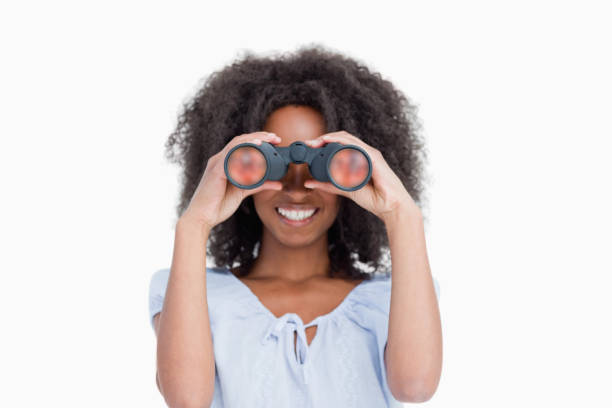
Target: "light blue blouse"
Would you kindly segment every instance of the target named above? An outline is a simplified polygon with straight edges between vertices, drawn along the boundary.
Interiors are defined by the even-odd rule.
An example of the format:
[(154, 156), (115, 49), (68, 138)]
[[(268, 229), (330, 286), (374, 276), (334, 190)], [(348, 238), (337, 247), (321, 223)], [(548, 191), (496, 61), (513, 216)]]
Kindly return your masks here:
[[(365, 280), (356, 286), (334, 310), (305, 324), (296, 313), (287, 313), (278, 318), (264, 306), (250, 288), (226, 268), (206, 267), (207, 299), (216, 366), (214, 396), (211, 408), (283, 407), (403, 407), (402, 403), (394, 399), (388, 387), (384, 362), (384, 349), (387, 339), (391, 289), (391, 275), (374, 275), (372, 280)], [(150, 322), (153, 327), (153, 317), (161, 311), (170, 271), (169, 268), (156, 271), (151, 278), (149, 297)], [(305, 329), (314, 325), (318, 326), (311, 344), (307, 344)], [(435, 294), (439, 297), (439, 285), (434, 277)], [(297, 332), (297, 343), (294, 347), (294, 332)]]

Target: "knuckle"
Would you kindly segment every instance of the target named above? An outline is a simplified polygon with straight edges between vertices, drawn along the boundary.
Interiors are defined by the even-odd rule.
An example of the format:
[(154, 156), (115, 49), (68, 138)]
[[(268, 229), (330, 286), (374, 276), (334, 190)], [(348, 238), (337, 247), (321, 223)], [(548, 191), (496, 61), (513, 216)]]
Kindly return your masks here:
[(253, 141), (255, 139), (269, 138), (269, 132), (262, 131), (258, 131), (256, 132), (249, 133), (247, 134), (243, 134), (234, 138), (232, 141), (233, 144), (232, 147), (237, 144), (249, 141)]
[(242, 141), (253, 137), (253, 133), (244, 133), (234, 137), (230, 142), (230, 143), (234, 143)]
[(382, 155), (381, 151), (379, 149), (372, 147), (370, 148), (372, 155), (376, 156), (381, 157)]
[(223, 150), (221, 150), (209, 158), (208, 163), (207, 161), (207, 166), (212, 166), (216, 164), (218, 162), (222, 160), (223, 160), (225, 151)]
[(260, 138), (269, 136), (270, 132), (262, 131), (257, 131), (249, 134), (243, 135), (246, 136), (242, 139), (246, 139), (248, 140), (256, 138)]

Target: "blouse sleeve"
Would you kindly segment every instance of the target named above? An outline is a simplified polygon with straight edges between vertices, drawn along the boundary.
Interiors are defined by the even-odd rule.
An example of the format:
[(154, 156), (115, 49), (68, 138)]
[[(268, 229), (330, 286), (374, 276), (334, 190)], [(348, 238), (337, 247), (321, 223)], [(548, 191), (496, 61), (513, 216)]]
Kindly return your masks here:
[(149, 287), (149, 323), (154, 330), (154, 316), (162, 310), (163, 303), (167, 287), (170, 272), (170, 268), (167, 268), (156, 271), (152, 276)]
[[(375, 340), (376, 355), (378, 370), (378, 377), (388, 400), (395, 400), (390, 391), (387, 380), (384, 352), (387, 343), (388, 335), (390, 305), (391, 289), (391, 275), (375, 278), (374, 281), (363, 287), (355, 298), (353, 302), (352, 312), (353, 318), (361, 326), (366, 327), (373, 333)], [(439, 300), (440, 289), (437, 279), (433, 276), (433, 280), (436, 296)]]
[[(219, 306), (231, 305), (238, 295), (227, 284), (231, 279), (229, 273), (225, 273), (226, 269), (215, 267), (206, 267), (206, 287), (207, 301), (209, 313), (209, 319), (211, 327), (215, 324), (216, 316), (227, 312), (232, 307), (221, 307)], [(154, 318), (162, 309), (167, 288), (170, 272), (170, 268), (165, 268), (156, 271), (151, 278), (149, 288), (149, 323), (154, 330)]]

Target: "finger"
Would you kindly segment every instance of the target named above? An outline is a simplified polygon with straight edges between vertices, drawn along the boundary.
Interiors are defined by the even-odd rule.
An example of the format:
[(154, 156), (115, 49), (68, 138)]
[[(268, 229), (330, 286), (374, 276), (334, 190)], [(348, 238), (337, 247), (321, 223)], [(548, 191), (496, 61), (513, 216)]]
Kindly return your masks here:
[(320, 147), (326, 143), (325, 136), (334, 134), (339, 133), (344, 133), (342, 132), (330, 132), (332, 133), (328, 133), (321, 135), (314, 139), (308, 140), (305, 141), (306, 144), (311, 147), (316, 148)]
[(363, 148), (364, 142), (350, 134), (346, 132), (333, 132), (321, 136), (323, 140), (327, 143), (334, 142), (345, 144), (355, 144)]
[(272, 143), (279, 143), (282, 139), (277, 135), (275, 133), (271, 132), (259, 131), (261, 132), (255, 132), (251, 134), (254, 137), (260, 140), (267, 141), (265, 142)]
[(261, 146), (261, 141), (265, 141), (272, 144), (277, 144), (281, 142), (281, 138), (275, 134), (270, 132), (260, 131), (234, 137), (224, 148), (222, 151), (222, 156), (225, 157), (226, 155), (233, 147), (242, 143), (246, 143), (250, 142)]
[(315, 148), (321, 147), (323, 145), (330, 142), (337, 142), (343, 144), (353, 144), (358, 145), (361, 147), (363, 146), (363, 142), (358, 138), (345, 131), (338, 131), (324, 134), (314, 139), (306, 141), (304, 142), (309, 146)]
[(371, 157), (374, 153), (374, 149), (369, 145), (364, 142), (358, 138), (346, 132), (342, 131), (340, 132), (335, 132), (326, 134), (321, 136), (321, 137), (325, 143), (329, 143), (334, 142), (342, 144), (350, 144), (355, 145), (364, 149)]
[(244, 197), (255, 194), (261, 191), (266, 190), (273, 190), (280, 191), (283, 187), (281, 182), (279, 181), (275, 181), (267, 180), (261, 185), (253, 189), (245, 189), (243, 190), (244, 194)]
[(338, 188), (331, 183), (327, 182), (321, 182), (313, 180), (307, 180), (304, 184), (305, 187), (309, 189), (317, 189), (326, 192), (339, 195), (345, 196), (350, 198), (352, 192), (342, 190)]
[(264, 134), (259, 138), (269, 143), (276, 144), (280, 143), (282, 139), (277, 135), (275, 133), (269, 132), (260, 132)]
[(235, 139), (240, 141), (242, 142), (246, 140), (250, 140), (256, 138), (262, 139), (267, 141), (270, 138), (278, 138), (278, 134), (277, 136), (274, 132), (262, 131), (256, 131), (258, 132), (253, 132), (248, 134), (244, 134), (237, 137)]
[(314, 139), (304, 141), (306, 145), (313, 148), (317, 148), (321, 147), (325, 143), (321, 136), (318, 137)]

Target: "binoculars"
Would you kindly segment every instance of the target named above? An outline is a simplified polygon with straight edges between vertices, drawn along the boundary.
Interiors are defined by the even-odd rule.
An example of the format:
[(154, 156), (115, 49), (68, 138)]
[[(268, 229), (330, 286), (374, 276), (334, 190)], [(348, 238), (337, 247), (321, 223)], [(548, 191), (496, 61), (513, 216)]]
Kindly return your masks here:
[(225, 173), (229, 181), (237, 187), (244, 189), (252, 189), (258, 187), (267, 180), (281, 180), (286, 173), (290, 163), (300, 164), (307, 163), (311, 174), (317, 181), (330, 182), (338, 188), (345, 191), (352, 191), (360, 189), (369, 181), (372, 171), (372, 163), (368, 154), (361, 148), (355, 145), (345, 145), (333, 142), (319, 148), (312, 148), (299, 141), (293, 142), (289, 147), (278, 147), (262, 140), (261, 145), (250, 143), (242, 143), (232, 148), (225, 157), (224, 166)]

